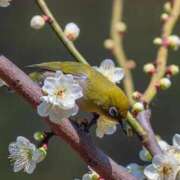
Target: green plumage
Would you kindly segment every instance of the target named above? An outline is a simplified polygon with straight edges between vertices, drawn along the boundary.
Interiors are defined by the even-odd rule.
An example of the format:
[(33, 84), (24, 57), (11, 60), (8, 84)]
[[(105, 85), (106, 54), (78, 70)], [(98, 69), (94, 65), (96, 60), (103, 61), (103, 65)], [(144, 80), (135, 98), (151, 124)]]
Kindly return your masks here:
[[(84, 98), (79, 103), (80, 108), (84, 110), (85, 111), (92, 112), (96, 112), (103, 115), (107, 116), (112, 120), (118, 121), (123, 118), (125, 118), (128, 110), (129, 106), (128, 98), (120, 88), (110, 81), (104, 76), (89, 65), (84, 64), (76, 62), (48, 62), (50, 63), (45, 63), (34, 65), (32, 66), (34, 67), (38, 67), (45, 70), (55, 71), (60, 70), (67, 74), (71, 74), (80, 79), (84, 92)], [(111, 107), (116, 107), (119, 112), (119, 116), (117, 117), (113, 117), (109, 115), (109, 108)]]

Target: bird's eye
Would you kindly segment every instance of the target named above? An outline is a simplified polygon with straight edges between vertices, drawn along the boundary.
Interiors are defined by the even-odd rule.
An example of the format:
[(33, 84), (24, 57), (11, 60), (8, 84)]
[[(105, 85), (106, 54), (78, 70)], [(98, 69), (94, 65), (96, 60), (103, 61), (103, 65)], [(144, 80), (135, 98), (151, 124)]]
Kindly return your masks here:
[(112, 117), (118, 117), (119, 113), (116, 107), (110, 107), (109, 110), (109, 115)]

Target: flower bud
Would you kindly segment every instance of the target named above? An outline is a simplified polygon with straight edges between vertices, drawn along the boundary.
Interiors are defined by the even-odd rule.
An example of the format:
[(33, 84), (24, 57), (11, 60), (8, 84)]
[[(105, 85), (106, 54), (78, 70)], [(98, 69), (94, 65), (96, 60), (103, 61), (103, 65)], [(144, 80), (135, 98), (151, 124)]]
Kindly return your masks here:
[(135, 100), (141, 100), (139, 99), (143, 96), (142, 95), (140, 92), (136, 91), (134, 93), (133, 91), (132, 98)]
[(177, 50), (180, 46), (180, 38), (179, 37), (175, 35), (172, 35), (168, 37), (169, 46), (171, 47), (175, 50)]
[(64, 32), (65, 36), (71, 41), (73, 41), (77, 39), (79, 37), (80, 31), (79, 27), (74, 23), (68, 23), (65, 27)]
[(161, 20), (163, 21), (167, 21), (169, 19), (169, 15), (167, 13), (163, 13), (161, 16)]
[(125, 23), (123, 22), (117, 22), (115, 25), (115, 30), (120, 33), (122, 33), (126, 31), (127, 29), (127, 27)]
[(38, 147), (39, 152), (41, 155), (39, 157), (39, 161), (40, 161), (44, 160), (47, 155), (47, 148), (46, 150), (43, 146), (39, 148)]
[(144, 104), (141, 102), (136, 102), (133, 106), (132, 108), (133, 112), (140, 112), (144, 110)]
[(171, 82), (169, 78), (164, 77), (164, 78), (161, 79), (159, 83), (159, 86), (161, 90), (165, 90), (169, 88), (171, 86)]
[(171, 65), (167, 68), (167, 69), (166, 73), (172, 75), (177, 75), (179, 72), (179, 66), (173, 64)]
[(35, 15), (37, 16), (33, 16), (30, 23), (31, 28), (38, 30), (44, 27), (45, 23), (45, 21), (43, 17), (39, 15)]
[(154, 39), (153, 42), (155, 45), (162, 45), (162, 39), (158, 37)]
[(164, 5), (164, 11), (168, 13), (170, 13), (172, 9), (171, 3), (170, 2), (166, 2)]
[(156, 69), (154, 65), (155, 64), (149, 63), (148, 63), (144, 65), (143, 69), (145, 73), (152, 75), (154, 72), (155, 74)]
[(114, 47), (114, 43), (112, 39), (106, 39), (104, 42), (104, 47), (107, 49), (112, 50)]
[(45, 136), (44, 132), (38, 131), (39, 132), (35, 132), (33, 136), (36, 141), (43, 141), (45, 137)]

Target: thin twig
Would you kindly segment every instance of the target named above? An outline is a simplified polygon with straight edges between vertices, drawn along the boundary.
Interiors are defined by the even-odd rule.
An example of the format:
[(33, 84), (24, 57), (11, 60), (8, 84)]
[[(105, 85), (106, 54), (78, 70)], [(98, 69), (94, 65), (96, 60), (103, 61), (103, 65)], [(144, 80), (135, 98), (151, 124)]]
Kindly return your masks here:
[[(114, 0), (113, 5), (112, 16), (111, 35), (112, 38), (114, 42), (114, 47), (113, 51), (117, 61), (123, 68), (125, 72), (124, 86), (125, 88), (126, 93), (130, 101), (131, 105), (135, 102), (133, 101), (132, 97), (132, 93), (134, 92), (134, 86), (132, 76), (130, 71), (127, 67), (126, 65), (127, 61), (127, 58), (124, 51), (123, 46), (123, 36), (120, 35), (117, 31), (115, 27), (117, 23), (122, 21), (123, 5), (123, 0)], [(153, 155), (159, 154), (160, 153), (158, 143), (155, 141), (157, 140), (153, 141), (150, 138), (155, 139), (155, 134), (154, 136), (151, 130), (149, 133), (150, 127), (149, 129), (145, 128), (144, 130), (144, 125), (139, 122), (135, 119), (131, 113), (128, 113), (127, 120), (128, 122), (140, 138), (144, 145), (152, 154)], [(148, 135), (151, 134), (151, 136)]]
[(114, 56), (115, 56), (118, 63), (124, 70), (125, 74), (124, 80), (123, 80), (125, 91), (128, 97), (131, 104), (133, 104), (132, 94), (134, 91), (134, 86), (131, 73), (129, 69), (127, 67), (127, 59), (123, 46), (123, 38), (115, 28), (117, 23), (122, 21), (123, 2), (123, 0), (114, 0), (113, 3), (112, 15), (111, 36), (112, 39), (114, 44), (113, 49)]
[(71, 41), (65, 36), (62, 28), (53, 15), (47, 5), (45, 1), (43, 0), (36, 0), (37, 3), (40, 8), (44, 14), (50, 18), (50, 22), (49, 23), (51, 27), (54, 31), (58, 37), (63, 43), (67, 49), (68, 49), (71, 54), (75, 59), (76, 60), (82, 63), (87, 64), (88, 64), (87, 60), (82, 56), (78, 50), (77, 50), (72, 41)]
[[(166, 69), (168, 54), (168, 47), (162, 46), (161, 46), (158, 51), (156, 60), (157, 64), (157, 70), (155, 74), (153, 76), (143, 96), (143, 100), (144, 100), (148, 103), (154, 98), (157, 92), (157, 90), (156, 86), (160, 79), (164, 76)], [(169, 19), (165, 22), (163, 27), (162, 30), (162, 38), (166, 38), (171, 34), (176, 23), (179, 17), (180, 13), (180, 0), (174, 0), (173, 3), (173, 8), (170, 15), (169, 14)]]
[[(67, 119), (60, 124), (59, 125), (51, 123), (47, 117), (45, 121), (50, 127), (53, 132), (60, 138), (70, 145), (75, 152), (91, 167), (96, 171), (99, 175), (108, 180), (138, 180), (127, 171), (125, 168), (119, 165), (109, 157), (101, 150), (95, 145), (91, 138), (90, 134), (87, 133), (77, 128)], [(4, 80), (8, 85), (12, 89), (22, 97), (30, 104), (32, 105), (34, 109), (38, 106), (40, 102), (40, 98), (42, 95), (41, 88), (35, 83), (22, 71), (15, 65), (9, 60), (3, 56), (0, 56), (0, 78)]]

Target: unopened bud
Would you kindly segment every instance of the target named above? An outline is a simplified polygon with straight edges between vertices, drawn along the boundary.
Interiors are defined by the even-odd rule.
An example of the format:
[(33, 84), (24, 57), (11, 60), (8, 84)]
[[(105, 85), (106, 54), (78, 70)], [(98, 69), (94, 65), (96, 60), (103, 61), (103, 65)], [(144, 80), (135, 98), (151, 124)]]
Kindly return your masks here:
[(158, 37), (154, 39), (153, 42), (155, 45), (162, 45), (162, 39)]
[(127, 29), (127, 27), (125, 23), (123, 22), (117, 22), (115, 25), (115, 30), (120, 33), (122, 33), (126, 31)]
[(47, 155), (47, 148), (46, 150), (43, 146), (39, 148), (38, 149), (38, 150), (40, 154), (38, 157), (39, 157), (38, 161), (40, 162), (44, 160)]
[(168, 37), (169, 46), (175, 50), (179, 50), (178, 49), (180, 46), (180, 38), (176, 35), (172, 35)]
[(141, 102), (136, 102), (133, 106), (132, 108), (133, 112), (138, 112), (136, 113), (143, 111), (144, 109), (144, 104)]
[(71, 41), (73, 41), (77, 39), (79, 37), (80, 31), (79, 27), (74, 23), (68, 23), (65, 27), (64, 32), (65, 36)]
[(169, 15), (167, 13), (163, 13), (161, 16), (161, 20), (163, 21), (167, 21), (169, 19)]
[(45, 136), (44, 132), (38, 131), (39, 132), (35, 132), (33, 136), (36, 141), (43, 141), (45, 137)]
[(177, 75), (179, 72), (179, 66), (173, 64), (171, 65), (167, 68), (167, 69), (166, 73), (172, 75)]
[(104, 42), (104, 47), (109, 50), (112, 50), (114, 47), (114, 43), (112, 39), (106, 39)]
[(165, 90), (169, 88), (171, 85), (171, 80), (168, 78), (165, 77), (161, 79), (159, 83), (159, 87), (161, 90)]
[(156, 69), (154, 65), (155, 64), (150, 63), (146, 63), (148, 64), (145, 64), (143, 68), (144, 72), (151, 75), (155, 73)]
[(170, 2), (166, 2), (164, 5), (164, 11), (168, 13), (170, 13), (172, 9), (171, 3)]
[(133, 92), (132, 97), (132, 98), (137, 101), (137, 100), (141, 100), (139, 99), (143, 96), (142, 95), (140, 92), (137, 91)]
[(30, 23), (31, 28), (38, 30), (44, 27), (45, 23), (45, 21), (43, 17), (39, 15), (35, 15), (37, 16), (33, 16)]

